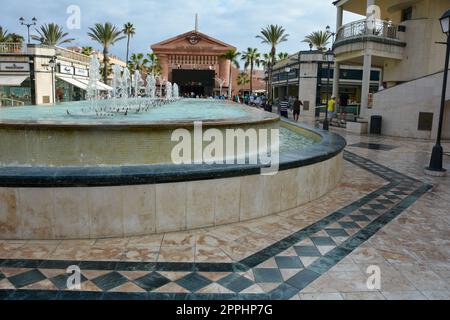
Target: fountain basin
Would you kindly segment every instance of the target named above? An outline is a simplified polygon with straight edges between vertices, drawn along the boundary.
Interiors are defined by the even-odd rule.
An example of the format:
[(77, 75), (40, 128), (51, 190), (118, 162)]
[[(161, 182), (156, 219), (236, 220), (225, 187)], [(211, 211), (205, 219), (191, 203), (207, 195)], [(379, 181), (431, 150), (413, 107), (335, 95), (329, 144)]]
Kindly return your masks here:
[[(271, 176), (260, 175), (261, 165), (177, 165), (165, 163), (142, 164), (57, 166), (0, 165), (0, 239), (89, 239), (145, 235), (167, 232), (188, 230), (241, 222), (290, 210), (322, 196), (334, 188), (341, 178), (343, 170), (342, 153), (346, 143), (342, 137), (289, 121), (278, 122), (278, 117), (261, 113), (255, 115), (258, 119), (246, 120), (259, 122), (240, 125), (279, 126), (289, 138), (281, 147), (279, 174)], [(133, 125), (106, 123), (103, 128), (93, 127), (87, 130), (109, 131), (116, 126), (125, 126), (118, 131), (136, 129)], [(218, 119), (212, 126), (231, 125), (239, 122), (238, 116), (234, 119)], [(59, 130), (74, 130), (71, 124), (55, 124)], [(313, 143), (298, 143), (304, 139)], [(30, 128), (29, 123), (19, 128)]]
[[(204, 128), (217, 128), (225, 134), (226, 129), (263, 129), (278, 128), (279, 119), (277, 115), (239, 106), (238, 105), (198, 100), (186, 100), (138, 114), (130, 112), (127, 116), (120, 115), (115, 117), (99, 117), (74, 113), (88, 107), (84, 103), (47, 107), (0, 108), (0, 166), (42, 166), (46, 167), (71, 166), (114, 166), (171, 163), (171, 151), (178, 142), (171, 141), (172, 132), (178, 128), (186, 128), (193, 133), (195, 121), (201, 120)], [(71, 116), (66, 115), (70, 110)], [(99, 102), (105, 104), (107, 100)]]

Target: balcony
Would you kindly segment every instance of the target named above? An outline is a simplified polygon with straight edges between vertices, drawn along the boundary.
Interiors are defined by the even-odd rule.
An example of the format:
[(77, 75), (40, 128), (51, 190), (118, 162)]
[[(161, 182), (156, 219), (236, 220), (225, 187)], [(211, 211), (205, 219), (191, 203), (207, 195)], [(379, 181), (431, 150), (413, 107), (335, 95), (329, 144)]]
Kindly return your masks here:
[(22, 43), (2, 42), (0, 42), (0, 54), (10, 54), (25, 53), (26, 47), (27, 46)]
[(63, 48), (59, 47), (55, 47), (57, 57), (61, 57), (70, 60), (74, 62), (81, 62), (87, 64), (89, 64), (90, 60), (90, 57), (81, 53)]
[(363, 56), (365, 51), (369, 51), (374, 56), (399, 60), (403, 59), (404, 48), (407, 44), (401, 41), (402, 35), (398, 26), (389, 21), (378, 20), (374, 21), (364, 20), (357, 21), (344, 25), (338, 29), (336, 36), (336, 40), (333, 46), (333, 50), (338, 60), (342, 59), (346, 60), (350, 58), (355, 58), (359, 56)]

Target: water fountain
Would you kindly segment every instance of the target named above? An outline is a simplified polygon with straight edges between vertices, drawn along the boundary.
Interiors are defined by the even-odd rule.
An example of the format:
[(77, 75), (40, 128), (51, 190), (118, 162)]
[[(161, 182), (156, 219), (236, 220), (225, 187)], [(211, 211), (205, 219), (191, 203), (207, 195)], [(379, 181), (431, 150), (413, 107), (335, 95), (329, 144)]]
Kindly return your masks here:
[(146, 85), (146, 96), (149, 98), (154, 99), (156, 96), (156, 80), (154, 75), (153, 74), (149, 74), (146, 79), (147, 84)]
[(159, 97), (161, 98), (163, 97), (163, 93), (162, 95), (163, 90), (162, 88), (165, 82), (166, 81), (164, 77), (160, 75), (156, 75), (155, 77), (157, 81), (158, 79), (159, 85)]
[[(346, 143), (341, 137), (280, 119), (278, 115), (223, 101), (202, 99), (179, 99), (179, 88), (162, 77), (147, 76), (146, 97), (136, 98), (142, 84), (140, 75), (135, 74), (132, 82), (128, 68), (113, 67), (112, 99), (99, 99), (100, 65), (97, 58), (92, 58), (88, 91), (88, 101), (67, 103), (55, 106), (0, 107), (0, 200), (6, 191), (15, 196), (13, 205), (0, 206), (0, 217), (9, 217), (0, 221), (0, 239), (80, 239), (130, 236), (186, 230), (238, 222), (283, 212), (317, 199), (335, 187), (342, 174), (342, 153)], [(247, 134), (281, 130), (280, 173), (272, 176), (259, 175), (265, 167), (264, 163), (238, 163), (242, 159), (247, 160), (246, 150), (229, 158), (231, 163), (209, 162), (213, 156), (210, 152), (198, 164), (195, 159), (198, 150), (205, 151), (212, 140), (205, 134), (198, 134), (199, 122), (203, 128), (225, 136), (230, 130), (246, 144)], [(174, 151), (179, 143), (172, 135), (179, 130), (183, 131), (183, 142), (200, 136), (202, 141), (193, 143), (195, 151), (186, 153), (191, 163), (177, 164), (173, 159)], [(222, 145), (213, 137), (219, 152), (229, 141), (222, 141)], [(156, 79), (160, 84), (160, 95), (156, 97)], [(31, 211), (30, 202), (38, 199), (38, 203)], [(166, 96), (161, 95), (164, 83), (166, 87)], [(270, 141), (270, 146), (279, 145)]]
[(179, 99), (179, 88), (177, 84), (175, 82), (172, 87), (172, 95), (174, 99)]
[(170, 100), (171, 99), (173, 98), (172, 93), (172, 86), (171, 82), (167, 81), (166, 82), (166, 86), (165, 84), (166, 92), (166, 99)]
[(96, 55), (91, 55), (90, 66), (89, 80), (87, 88), (87, 97), (89, 101), (93, 101), (98, 99), (99, 95), (98, 84), (101, 78), (100, 69), (100, 63)]
[(112, 83), (113, 91), (112, 98), (114, 99), (115, 103), (117, 99), (121, 97), (121, 93), (122, 75), (122, 68), (118, 65), (114, 65), (112, 66), (113, 76), (113, 81)]
[(139, 97), (139, 92), (141, 87), (143, 86), (144, 82), (142, 79), (142, 78), (141, 74), (139, 70), (134, 71), (132, 86), (133, 95), (135, 98)]

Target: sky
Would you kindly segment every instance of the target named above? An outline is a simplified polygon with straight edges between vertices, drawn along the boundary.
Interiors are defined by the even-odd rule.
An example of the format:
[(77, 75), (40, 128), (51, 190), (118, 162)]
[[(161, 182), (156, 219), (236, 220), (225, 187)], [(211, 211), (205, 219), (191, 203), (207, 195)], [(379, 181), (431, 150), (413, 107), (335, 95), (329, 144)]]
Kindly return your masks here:
[[(255, 37), (264, 26), (271, 24), (283, 25), (289, 35), (288, 41), (279, 46), (278, 51), (293, 53), (301, 49), (308, 49), (307, 44), (301, 42), (305, 36), (313, 31), (322, 30), (329, 24), (334, 30), (336, 18), (336, 11), (331, 0), (119, 0), (41, 0), (37, 1), (23, 0), (0, 0), (0, 26), (9, 31), (21, 34), (26, 38), (27, 28), (20, 25), (19, 20), (22, 15), (28, 22), (35, 16), (38, 21), (38, 25), (53, 22), (60, 23), (75, 41), (71, 44), (78, 46), (91, 46), (95, 49), (101, 49), (100, 45), (90, 40), (87, 35), (88, 29), (96, 23), (110, 22), (121, 27), (127, 22), (133, 22), (137, 33), (131, 41), (131, 53), (150, 53), (150, 45), (194, 29), (196, 12), (199, 16), (199, 31), (237, 47), (240, 52), (253, 46), (263, 53), (268, 52), (270, 48)], [(74, 5), (80, 9), (80, 28), (67, 23), (73, 12), (66, 13)], [(126, 51), (126, 39), (111, 47), (111, 53), (125, 59)], [(361, 18), (347, 12), (344, 17), (344, 21), (352, 21)]]

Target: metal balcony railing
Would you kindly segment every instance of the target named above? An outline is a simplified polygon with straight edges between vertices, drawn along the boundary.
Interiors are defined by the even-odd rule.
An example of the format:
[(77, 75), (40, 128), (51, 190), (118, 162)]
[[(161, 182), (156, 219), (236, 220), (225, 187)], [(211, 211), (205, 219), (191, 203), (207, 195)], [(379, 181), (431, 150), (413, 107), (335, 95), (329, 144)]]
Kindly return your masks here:
[(59, 47), (55, 47), (57, 57), (58, 56), (63, 57), (67, 59), (73, 60), (79, 62), (89, 63), (90, 61), (90, 57), (80, 53), (74, 51)]
[(18, 100), (17, 100), (10, 98), (0, 97), (0, 107), (5, 107), (9, 106), (13, 107), (18, 106), (24, 106), (25, 104), (25, 102)]
[(374, 21), (365, 19), (363, 20), (357, 21), (344, 25), (338, 29), (336, 37), (336, 42), (351, 38), (367, 36), (374, 36), (382, 38), (399, 40), (397, 32), (398, 27), (389, 21), (377, 20)]
[(22, 43), (4, 42), (0, 42), (0, 54), (5, 54), (22, 53), (25, 51), (26, 45), (25, 45)]

